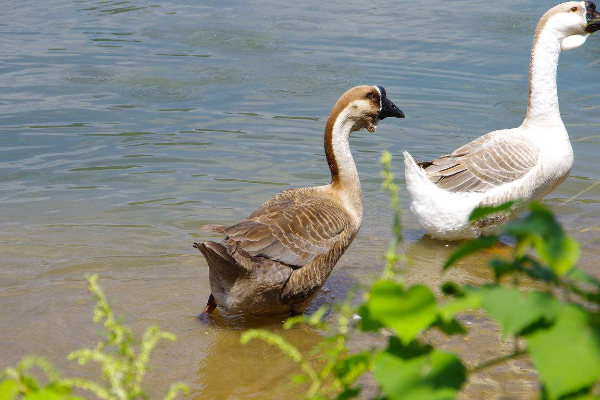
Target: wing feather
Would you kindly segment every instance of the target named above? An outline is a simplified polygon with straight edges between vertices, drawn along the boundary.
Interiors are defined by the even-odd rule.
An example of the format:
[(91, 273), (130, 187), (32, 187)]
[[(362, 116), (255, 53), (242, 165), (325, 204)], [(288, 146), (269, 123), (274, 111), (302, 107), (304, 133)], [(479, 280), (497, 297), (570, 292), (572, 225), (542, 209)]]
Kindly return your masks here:
[(421, 163), (431, 181), (441, 188), (453, 192), (485, 192), (499, 186), (519, 179), (526, 175), (538, 162), (538, 151), (534, 144), (525, 138), (517, 136), (503, 137), (499, 135), (492, 136), (486, 135), (461, 147), (450, 154), (438, 158), (430, 162)]
[(251, 256), (264, 258), (289, 265), (294, 268), (298, 268), (308, 264), (318, 255), (328, 252), (336, 242), (340, 234), (351, 225), (350, 217), (345, 210), (332, 200), (314, 193), (305, 193), (306, 190), (299, 189), (283, 192), (267, 202), (244, 220), (223, 230), (227, 236), (225, 240), (233, 250), (244, 250), (240, 254), (246, 253)]

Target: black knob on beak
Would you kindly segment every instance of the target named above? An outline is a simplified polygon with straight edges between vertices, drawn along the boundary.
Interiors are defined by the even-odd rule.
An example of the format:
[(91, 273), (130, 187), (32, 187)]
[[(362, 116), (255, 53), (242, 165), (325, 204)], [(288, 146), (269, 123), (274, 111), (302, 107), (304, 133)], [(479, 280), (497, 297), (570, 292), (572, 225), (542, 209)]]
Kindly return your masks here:
[(405, 114), (391, 101), (386, 97), (382, 99), (382, 106), (379, 114), (378, 119), (382, 120), (388, 117), (405, 118)]
[(387, 97), (385, 89), (381, 86), (377, 86), (380, 93), (381, 99), (381, 108), (378, 117), (379, 120), (382, 120), (388, 117), (405, 118), (405, 114), (390, 100)]

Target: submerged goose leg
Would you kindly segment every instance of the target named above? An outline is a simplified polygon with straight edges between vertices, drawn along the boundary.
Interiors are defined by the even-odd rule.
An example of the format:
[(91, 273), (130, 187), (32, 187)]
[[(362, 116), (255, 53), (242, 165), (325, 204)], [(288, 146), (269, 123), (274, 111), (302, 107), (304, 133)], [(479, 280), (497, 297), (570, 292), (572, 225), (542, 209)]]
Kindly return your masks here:
[[(217, 304), (214, 297), (212, 293), (210, 293), (206, 306), (204, 310), (198, 317), (198, 318), (202, 319), (208, 316), (212, 315), (213, 311), (217, 308)], [(193, 247), (198, 249), (199, 251), (201, 248), (201, 244), (197, 243), (194, 243)]]
[(215, 301), (213, 294), (211, 293), (207, 301), (207, 304), (201, 316), (207, 315), (207, 316), (211, 315), (213, 311), (217, 308), (217, 304)]

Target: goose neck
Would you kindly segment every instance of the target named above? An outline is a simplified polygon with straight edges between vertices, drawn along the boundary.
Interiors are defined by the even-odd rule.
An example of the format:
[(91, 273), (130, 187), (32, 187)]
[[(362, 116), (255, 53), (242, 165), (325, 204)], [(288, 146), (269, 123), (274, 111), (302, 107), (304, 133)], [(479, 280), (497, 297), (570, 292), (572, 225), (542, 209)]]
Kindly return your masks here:
[(529, 97), (527, 114), (525, 120), (524, 125), (549, 126), (562, 125), (560, 114), (556, 83), (558, 62), (561, 50), (561, 42), (562, 38), (560, 32), (551, 26), (543, 26), (538, 26), (533, 43), (530, 61), (529, 92)]
[(360, 183), (356, 166), (350, 150), (349, 139), (351, 132), (355, 130), (355, 122), (343, 111), (337, 115), (330, 115), (326, 126), (325, 135), (325, 151), (328, 163), (331, 173), (331, 187), (337, 191), (342, 192), (354, 209), (362, 209), (361, 197), (362, 193)]

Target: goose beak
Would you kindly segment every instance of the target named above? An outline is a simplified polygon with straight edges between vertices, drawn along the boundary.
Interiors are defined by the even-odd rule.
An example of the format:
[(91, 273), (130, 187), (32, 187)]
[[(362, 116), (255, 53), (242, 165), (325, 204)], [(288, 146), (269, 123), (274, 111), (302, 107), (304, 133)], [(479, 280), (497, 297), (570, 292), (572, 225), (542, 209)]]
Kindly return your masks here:
[(593, 33), (600, 30), (600, 13), (596, 10), (596, 6), (593, 2), (589, 1), (585, 1), (586, 11), (586, 17), (587, 23), (585, 31), (589, 33)]
[(377, 119), (382, 120), (388, 117), (405, 118), (405, 114), (391, 101), (387, 97), (383, 97), (381, 103), (381, 109)]

